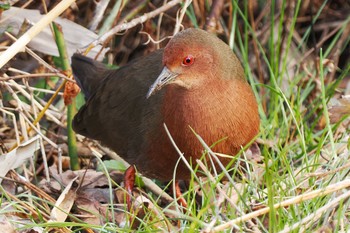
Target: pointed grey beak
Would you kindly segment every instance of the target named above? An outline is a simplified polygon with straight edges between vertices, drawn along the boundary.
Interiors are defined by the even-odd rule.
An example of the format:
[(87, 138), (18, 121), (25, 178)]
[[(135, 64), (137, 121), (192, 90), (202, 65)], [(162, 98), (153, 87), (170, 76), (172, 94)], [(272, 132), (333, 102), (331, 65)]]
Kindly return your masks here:
[(159, 91), (162, 87), (166, 85), (176, 78), (179, 75), (177, 74), (172, 72), (165, 66), (160, 74), (156, 80), (151, 86), (146, 96), (147, 99), (157, 91)]

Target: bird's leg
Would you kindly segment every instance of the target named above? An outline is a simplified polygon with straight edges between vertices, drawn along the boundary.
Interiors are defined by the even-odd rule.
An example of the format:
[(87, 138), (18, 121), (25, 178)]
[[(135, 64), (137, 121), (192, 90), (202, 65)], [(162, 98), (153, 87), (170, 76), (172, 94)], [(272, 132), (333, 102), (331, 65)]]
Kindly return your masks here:
[(135, 176), (136, 170), (134, 166), (132, 165), (125, 171), (124, 178), (124, 183), (126, 191), (127, 191), (126, 200), (128, 211), (131, 211), (131, 198), (133, 194), (133, 189), (135, 181)]
[(188, 206), (186, 201), (183, 196), (181, 190), (179, 186), (179, 181), (175, 181), (175, 192), (178, 204), (184, 207), (184, 208), (188, 208), (186, 207)]

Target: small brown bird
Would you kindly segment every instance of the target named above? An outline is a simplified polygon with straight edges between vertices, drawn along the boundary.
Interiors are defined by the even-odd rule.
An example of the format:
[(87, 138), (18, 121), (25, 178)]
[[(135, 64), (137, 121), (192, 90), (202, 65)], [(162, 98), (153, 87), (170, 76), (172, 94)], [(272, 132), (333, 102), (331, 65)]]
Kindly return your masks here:
[[(72, 58), (72, 68), (76, 79), (86, 97), (87, 101), (74, 118), (73, 127), (76, 132), (99, 141), (112, 149), (131, 164), (135, 165), (143, 175), (165, 181), (171, 180), (179, 157), (164, 129), (165, 123), (179, 149), (184, 153), (184, 157), (194, 165), (197, 158), (202, 158), (203, 148), (191, 129), (201, 136), (208, 145), (213, 145), (212, 151), (226, 154), (234, 155), (257, 135), (260, 121), (255, 96), (245, 78), (243, 69), (240, 62), (230, 48), (222, 41), (215, 36), (199, 29), (188, 29), (176, 34), (169, 42), (165, 48), (133, 61), (125, 66), (115, 70), (108, 69), (102, 64), (81, 55), (75, 54)], [(190, 179), (190, 171), (181, 161), (176, 171), (176, 179)], [(220, 157), (221, 162), (226, 166), (232, 159)]]

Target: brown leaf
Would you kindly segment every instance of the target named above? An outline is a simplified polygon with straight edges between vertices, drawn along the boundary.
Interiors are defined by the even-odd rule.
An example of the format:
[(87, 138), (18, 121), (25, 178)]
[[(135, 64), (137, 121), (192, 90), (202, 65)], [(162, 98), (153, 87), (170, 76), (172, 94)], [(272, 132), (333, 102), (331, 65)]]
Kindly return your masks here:
[[(39, 136), (36, 136), (23, 143), (13, 150), (6, 154), (0, 156), (0, 176), (1, 178), (5, 176), (9, 170), (17, 168), (23, 164), (28, 159), (33, 156), (34, 152), (38, 150), (39, 148)], [(3, 180), (0, 178), (0, 183)]]
[(330, 122), (332, 123), (336, 123), (340, 121), (343, 117), (350, 114), (350, 100), (346, 98), (341, 98), (343, 99), (339, 99), (339, 104), (341, 105), (333, 106), (329, 109), (330, 117)]
[(77, 175), (65, 188), (58, 199), (57, 200), (53, 209), (52, 209), (49, 222), (64, 222), (67, 218), (76, 199), (76, 187), (73, 187), (73, 183), (78, 179)]
[(79, 86), (75, 83), (68, 81), (65, 85), (65, 89), (63, 94), (64, 100), (65, 105), (68, 105), (72, 103), (72, 99), (75, 98), (80, 91), (80, 90)]

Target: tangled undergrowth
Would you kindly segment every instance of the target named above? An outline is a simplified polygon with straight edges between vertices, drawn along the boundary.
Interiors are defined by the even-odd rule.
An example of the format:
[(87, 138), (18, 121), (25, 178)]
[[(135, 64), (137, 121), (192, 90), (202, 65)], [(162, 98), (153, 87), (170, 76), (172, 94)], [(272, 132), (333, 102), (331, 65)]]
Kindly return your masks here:
[[(148, 0), (126, 1), (94, 1), (90, 0), (66, 1), (18, 1), (0, 2), (0, 66), (1, 70), (0, 85), (1, 96), (0, 137), (1, 152), (0, 159), (1, 198), (0, 227), (11, 232), (114, 232), (138, 230), (144, 231), (220, 232), (349, 232), (349, 199), (350, 193), (348, 136), (350, 105), (349, 99), (350, 39), (350, 5), (348, 1), (333, 0), (291, 1), (284, 0), (268, 1), (226, 1), (222, 0), (164, 1)], [(240, 156), (229, 170), (233, 175), (221, 182), (222, 174), (193, 179), (182, 184), (188, 205), (186, 210), (176, 203), (170, 184), (163, 184), (139, 176), (134, 200), (135, 213), (127, 213), (124, 202), (125, 194), (122, 184), (123, 172), (128, 166), (112, 152), (93, 141), (73, 134), (70, 124), (74, 112), (85, 102), (80, 94), (75, 98), (76, 89), (71, 80), (69, 58), (74, 52), (87, 50), (89, 45), (96, 45), (87, 55), (116, 67), (124, 65), (130, 61), (165, 46), (175, 31), (191, 27), (199, 27), (216, 34), (233, 49), (240, 59), (258, 102), (262, 128), (254, 145)], [(52, 12), (61, 6), (62, 15), (43, 20), (45, 12)], [(40, 23), (51, 24), (52, 19), (58, 24), (58, 28), (40, 27)], [(40, 35), (28, 37), (26, 33), (34, 28)], [(204, 164), (199, 170), (207, 170)]]

